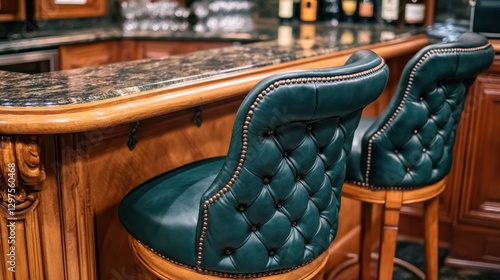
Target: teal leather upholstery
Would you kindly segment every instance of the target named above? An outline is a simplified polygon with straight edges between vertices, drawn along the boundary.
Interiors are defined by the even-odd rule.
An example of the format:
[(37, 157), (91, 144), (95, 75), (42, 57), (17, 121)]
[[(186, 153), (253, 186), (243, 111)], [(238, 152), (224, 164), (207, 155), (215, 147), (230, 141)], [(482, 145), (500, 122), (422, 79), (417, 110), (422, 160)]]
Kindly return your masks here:
[(344, 66), (310, 70), (290, 71), (272, 76), (258, 83), (248, 94), (237, 112), (227, 157), (202, 160), (163, 174), (144, 183), (129, 193), (120, 204), (119, 213), (121, 222), (132, 236), (169, 261), (206, 273), (235, 277), (249, 275), (260, 276), (285, 272), (310, 262), (326, 250), (336, 235), (338, 214), (340, 206), (341, 188), (344, 182), (346, 160), (350, 152), (353, 137), (364, 107), (379, 97), (386, 84), (389, 70), (381, 58), (371, 51), (365, 50), (354, 53)]
[(462, 34), (455, 42), (435, 44), (423, 48), (406, 65), (395, 93), (385, 111), (376, 119), (365, 119), (361, 121), (360, 128), (356, 133), (351, 156), (348, 161), (346, 178), (349, 182), (372, 189), (414, 189), (434, 183), (442, 179), (449, 173), (452, 162), (452, 155), (456, 132), (464, 106), (468, 90), (478, 74), (490, 66), (494, 57), (494, 49), (483, 36), (473, 33)]

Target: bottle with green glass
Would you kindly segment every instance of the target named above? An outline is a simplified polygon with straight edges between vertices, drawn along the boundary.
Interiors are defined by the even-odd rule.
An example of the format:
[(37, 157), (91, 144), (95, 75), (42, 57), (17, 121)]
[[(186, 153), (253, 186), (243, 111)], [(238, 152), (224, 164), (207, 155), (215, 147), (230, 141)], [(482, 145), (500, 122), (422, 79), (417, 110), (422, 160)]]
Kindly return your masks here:
[(341, 13), (340, 0), (324, 0), (321, 8), (322, 12), (322, 20), (331, 22), (333, 25), (337, 25), (341, 19)]

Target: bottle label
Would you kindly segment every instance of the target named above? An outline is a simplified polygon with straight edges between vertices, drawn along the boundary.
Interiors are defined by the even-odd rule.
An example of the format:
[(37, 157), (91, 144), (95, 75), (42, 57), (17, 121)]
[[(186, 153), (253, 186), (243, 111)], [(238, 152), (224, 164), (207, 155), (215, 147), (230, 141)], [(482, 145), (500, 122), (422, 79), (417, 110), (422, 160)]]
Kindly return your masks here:
[(381, 15), (382, 19), (387, 20), (394, 20), (394, 21), (398, 20), (399, 16), (399, 1), (397, 0), (383, 0), (382, 3)]
[(280, 0), (279, 3), (279, 14), (278, 14), (280, 18), (292, 18), (293, 16), (293, 0)]
[(362, 17), (368, 18), (373, 16), (373, 3), (360, 3), (359, 6), (359, 16)]
[(405, 8), (405, 20), (406, 22), (411, 24), (422, 23), (424, 19), (425, 15), (425, 5), (423, 4), (407, 4)]
[(355, 13), (356, 9), (356, 0), (342, 0), (342, 8), (344, 12), (344, 14), (348, 16), (352, 16)]
[(301, 20), (306, 21), (316, 21), (317, 17), (317, 1), (307, 0), (301, 2), (301, 10), (300, 14)]

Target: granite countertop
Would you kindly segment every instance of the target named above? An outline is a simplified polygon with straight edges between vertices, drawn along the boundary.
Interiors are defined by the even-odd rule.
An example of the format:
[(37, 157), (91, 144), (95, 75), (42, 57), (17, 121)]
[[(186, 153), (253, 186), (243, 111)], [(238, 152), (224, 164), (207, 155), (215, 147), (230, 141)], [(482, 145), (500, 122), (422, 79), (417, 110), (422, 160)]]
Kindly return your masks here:
[[(0, 106), (31, 107), (40, 107), (79, 104), (136, 94), (146, 91), (165, 87), (175, 84), (223, 76), (227, 74), (331, 53), (352, 48), (410, 36), (423, 32), (423, 30), (411, 29), (389, 29), (379, 26), (344, 24), (334, 27), (327, 23), (319, 23), (315, 25), (297, 25), (293, 27), (293, 38), (289, 40), (276, 39), (279, 29), (278, 25), (268, 26), (263, 33), (255, 33), (256, 38), (261, 35), (267, 37), (267, 41), (257, 42), (163, 58), (142, 60), (69, 70), (30, 75), (0, 72)], [(103, 33), (95, 32), (93, 36), (115, 36), (123, 38), (123, 32), (104, 30)], [(64, 40), (71, 38), (61, 35)], [(83, 38), (88, 35), (80, 33)], [(24, 44), (31, 44), (28, 40)]]

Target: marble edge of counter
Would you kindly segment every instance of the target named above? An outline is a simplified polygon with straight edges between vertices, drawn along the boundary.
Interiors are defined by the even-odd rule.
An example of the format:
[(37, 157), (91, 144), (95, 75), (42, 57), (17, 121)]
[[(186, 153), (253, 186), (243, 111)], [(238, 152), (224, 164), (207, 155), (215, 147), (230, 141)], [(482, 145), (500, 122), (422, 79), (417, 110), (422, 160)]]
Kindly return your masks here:
[[(327, 42), (321, 42), (318, 37), (316, 43), (321, 45), (309, 50), (303, 50), (297, 41), (290, 47), (279, 47), (275, 41), (261, 42), (167, 57), (163, 58), (117, 63), (95, 67), (91, 67), (40, 74), (12, 76), (0, 81), (0, 106), (27, 107), (42, 107), (81, 104), (139, 93), (181, 83), (191, 82), (261, 67), (323, 55), (338, 51), (363, 46), (358, 44), (348, 45), (335, 44), (331, 45)], [(399, 34), (399, 39), (412, 35), (412, 32)], [(14, 91), (8, 88), (13, 86), (17, 87)], [(381, 42), (377, 41), (370, 44)]]
[[(215, 64), (213, 73), (207, 73), (185, 79), (167, 81), (160, 79), (155, 83), (145, 84), (138, 86), (133, 80), (130, 87), (120, 87), (124, 94), (116, 96), (114, 92), (107, 92), (99, 87), (100, 93), (105, 94), (97, 100), (86, 100), (77, 104), (74, 99), (70, 104), (54, 106), (11, 106), (0, 106), (0, 111), (3, 116), (0, 120), (0, 133), (19, 134), (29, 134), (66, 133), (91, 130), (109, 126), (161, 115), (228, 98), (247, 92), (256, 82), (274, 73), (293, 69), (327, 67), (334, 65), (340, 65), (345, 61), (346, 57), (356, 50), (365, 47), (359, 45), (326, 50), (324, 53), (312, 55), (299, 52), (300, 58), (294, 58), (270, 60), (259, 65), (221, 70)], [(373, 43), (365, 46), (378, 52), (384, 57), (391, 57), (416, 51), (430, 42), (424, 34), (407, 34), (403, 37), (386, 42)], [(51, 79), (56, 82), (70, 72), (70, 77), (65, 82), (77, 84), (83, 79), (88, 86), (94, 79), (91, 74), (97, 69), (90, 67), (89, 68), (49, 73), (41, 79), (33, 79), (32, 75), (19, 77), (31, 86), (37, 86), (38, 82)], [(232, 50), (233, 54), (239, 55), (245, 45), (220, 49), (210, 50), (213, 56), (220, 57), (220, 51)], [(276, 42), (264, 42), (254, 44), (263, 49), (267, 49)], [(149, 66), (153, 63), (165, 64), (165, 59), (161, 62), (148, 60), (139, 62)], [(182, 59), (185, 55), (167, 58), (182, 64)], [(207, 55), (207, 50), (190, 55)], [(127, 62), (106, 67), (120, 67)], [(128, 62), (130, 67), (136, 66), (137, 62)], [(206, 65), (206, 61), (201, 61), (199, 65)], [(34, 97), (43, 97), (43, 93)], [(13, 84), (15, 92), (19, 92)]]

